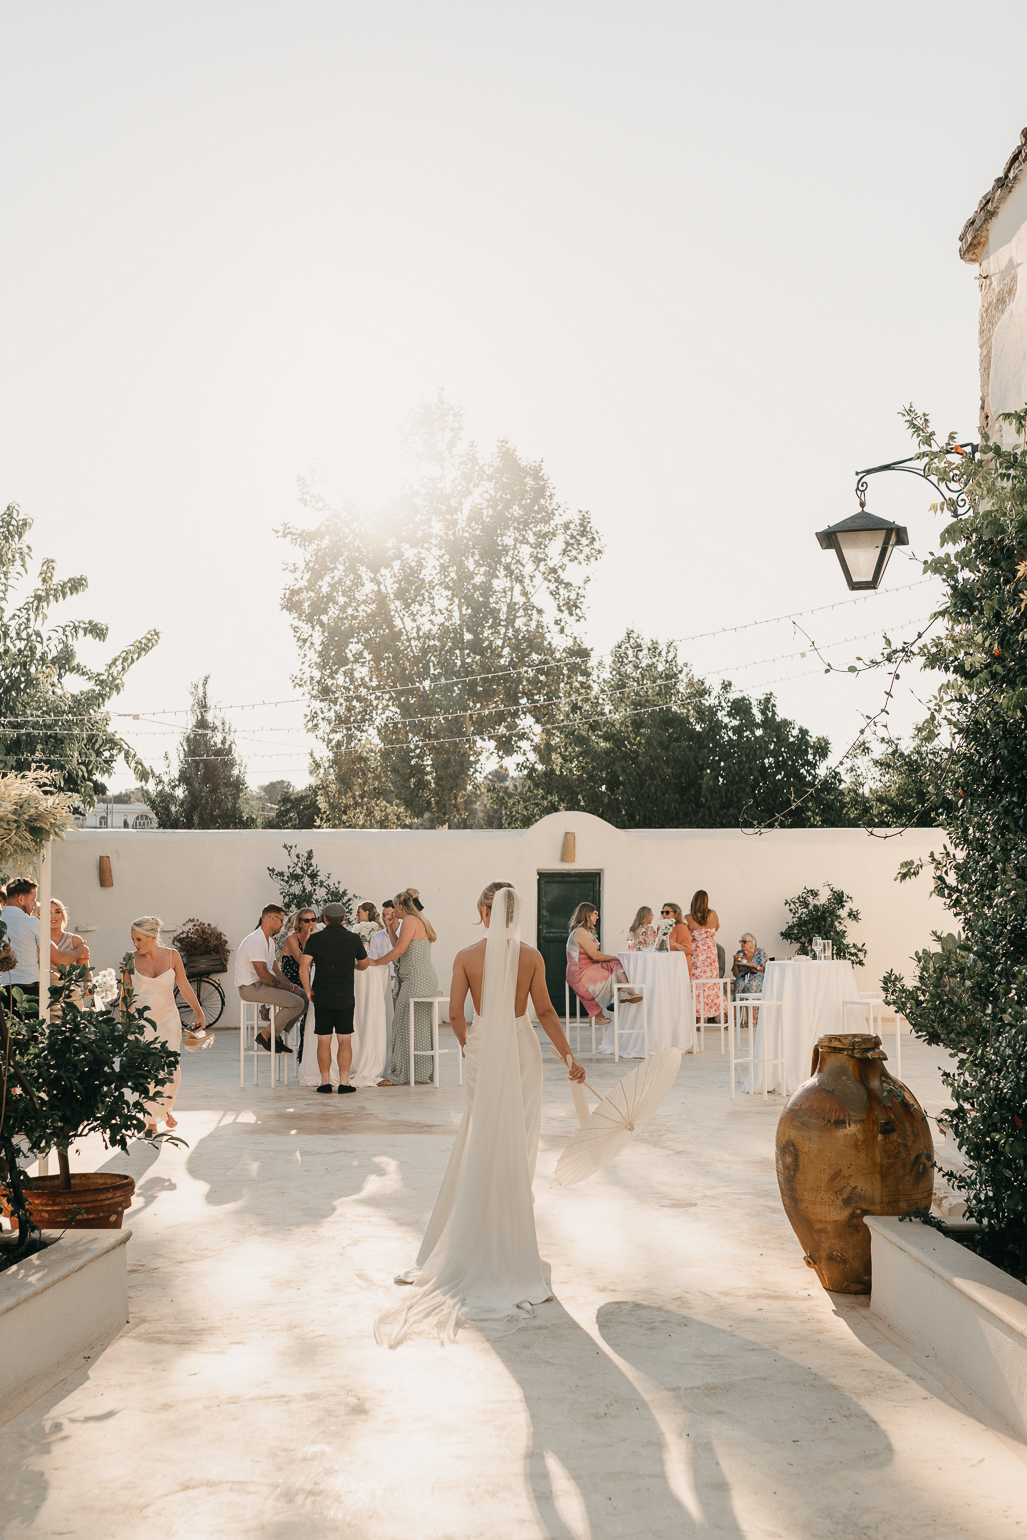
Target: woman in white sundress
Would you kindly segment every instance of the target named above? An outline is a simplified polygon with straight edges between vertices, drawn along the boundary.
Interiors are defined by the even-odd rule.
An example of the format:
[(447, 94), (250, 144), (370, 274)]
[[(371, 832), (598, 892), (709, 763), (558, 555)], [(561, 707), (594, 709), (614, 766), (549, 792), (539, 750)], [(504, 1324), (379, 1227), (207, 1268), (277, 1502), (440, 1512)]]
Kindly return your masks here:
[[(542, 1027), (565, 1062), (572, 1055), (547, 991), (542, 954), (520, 942), (521, 898), (510, 884), (497, 882), (485, 888), (477, 904), (487, 938), (456, 955), (448, 1016), (466, 1057), (467, 1107), (415, 1268), (395, 1280), (413, 1285), (409, 1297), (377, 1318), (374, 1335), (379, 1344), (394, 1348), (411, 1336), (433, 1336), (444, 1342), (454, 1340), (461, 1327), (469, 1324), (487, 1336), (509, 1333), (534, 1314), (533, 1306), (551, 1297), (538, 1253), (531, 1193), (537, 1154), (541, 1111), (542, 1051), (527, 1013), (529, 995)], [(472, 1027), (465, 1029), (465, 1001), (470, 992), (476, 1013)], [(571, 1059), (570, 1079), (583, 1082), (586, 1071)]]
[[(161, 922), (154, 916), (142, 916), (131, 923), (131, 935), (134, 951), (132, 974), (123, 973), (123, 985), (133, 990), (136, 1007), (146, 1007), (154, 1023), (146, 1035), (163, 1041), (179, 1054), (182, 1044), (182, 1023), (174, 996), (175, 986), (196, 1017), (195, 1026), (191, 1035), (205, 1046), (213, 1041), (213, 1034), (206, 1032), (204, 1014), (186, 976), (180, 954), (175, 950), (159, 946)], [(147, 1134), (155, 1134), (161, 1122), (172, 1130), (178, 1125), (172, 1109), (180, 1087), (180, 1063), (176, 1067), (173, 1080), (156, 1091), (147, 1106)]]

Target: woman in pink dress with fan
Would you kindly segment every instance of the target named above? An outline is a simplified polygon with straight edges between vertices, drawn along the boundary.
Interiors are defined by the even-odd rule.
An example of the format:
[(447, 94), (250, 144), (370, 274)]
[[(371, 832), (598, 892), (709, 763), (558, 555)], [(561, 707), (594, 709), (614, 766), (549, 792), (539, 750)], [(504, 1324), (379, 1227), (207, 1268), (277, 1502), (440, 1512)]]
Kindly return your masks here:
[(716, 981), (720, 975), (716, 936), (719, 926), (719, 916), (710, 908), (708, 894), (703, 890), (698, 890), (693, 896), (689, 913), (685, 919), (692, 940), (691, 970), (693, 994), (697, 1020), (702, 1021), (719, 1020), (723, 1007), (722, 994), (718, 985), (704, 987), (703, 980)]

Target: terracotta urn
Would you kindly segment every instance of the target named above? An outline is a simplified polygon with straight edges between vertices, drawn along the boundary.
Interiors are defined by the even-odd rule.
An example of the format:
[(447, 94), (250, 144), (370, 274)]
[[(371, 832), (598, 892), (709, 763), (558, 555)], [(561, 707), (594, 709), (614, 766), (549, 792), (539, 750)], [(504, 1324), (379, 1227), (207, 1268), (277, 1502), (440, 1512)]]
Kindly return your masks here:
[(933, 1143), (926, 1116), (912, 1093), (883, 1068), (887, 1056), (877, 1035), (828, 1035), (820, 1038), (813, 1052), (811, 1076), (787, 1101), (779, 1122), (776, 1139), (776, 1167), (784, 1210), (804, 1250), (804, 1258), (826, 1290), (852, 1294), (871, 1292), (871, 1236), (863, 1221), (863, 1215), (897, 1215), (930, 1205), (933, 1191)]
[[(112, 1173), (77, 1173), (72, 1176), (71, 1190), (61, 1190), (60, 1177), (56, 1175), (26, 1179), (24, 1185), (26, 1205), (30, 1218), (42, 1228), (122, 1228), (124, 1213), (132, 1202), (136, 1183), (131, 1176)], [(6, 1196), (0, 1196), (0, 1207), (6, 1217), (10, 1217), (10, 1208)]]

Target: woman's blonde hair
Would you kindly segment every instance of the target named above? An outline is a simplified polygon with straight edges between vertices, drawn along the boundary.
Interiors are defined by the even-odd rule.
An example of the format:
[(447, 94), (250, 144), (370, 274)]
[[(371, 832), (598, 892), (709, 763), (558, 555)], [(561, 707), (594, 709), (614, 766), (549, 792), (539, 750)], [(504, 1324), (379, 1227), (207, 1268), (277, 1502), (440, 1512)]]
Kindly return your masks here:
[(162, 921), (156, 916), (140, 916), (131, 922), (130, 931), (149, 938), (158, 939), (162, 928)]
[(629, 928), (629, 934), (634, 935), (642, 926), (652, 924), (653, 916), (653, 912), (651, 908), (647, 906), (641, 906), (637, 912)]
[(683, 912), (681, 908), (677, 903), (667, 901), (660, 907), (663, 909), (670, 909), (676, 917), (676, 923), (683, 923)]
[(589, 928), (586, 922), (586, 916), (593, 914), (598, 917), (598, 907), (592, 902), (581, 902), (577, 907), (571, 920), (569, 934), (573, 933), (579, 927)]
[(424, 925), (428, 940), (433, 943), (437, 940), (437, 935), (432, 925), (423, 912), (423, 907), (419, 901), (419, 890), (408, 888), (396, 896), (395, 903), (395, 908), (403, 914), (419, 918)]
[(690, 914), (700, 928), (706, 927), (710, 911), (708, 893), (704, 890), (696, 890), (691, 901)]
[(57, 908), (62, 915), (65, 926), (68, 924), (69, 917), (67, 908), (61, 900), (51, 897), (51, 906)]
[(305, 913), (313, 913), (316, 920), (316, 911), (312, 905), (302, 906), (291, 914), (286, 921), (284, 929), (286, 936), (298, 935), (301, 923), (300, 916)]
[[(478, 909), (484, 908), (491, 914), (493, 907), (493, 901), (496, 893), (503, 890), (513, 890), (513, 884), (507, 881), (494, 881), (486, 886), (482, 891), (477, 902)], [(479, 917), (478, 924), (482, 923)]]

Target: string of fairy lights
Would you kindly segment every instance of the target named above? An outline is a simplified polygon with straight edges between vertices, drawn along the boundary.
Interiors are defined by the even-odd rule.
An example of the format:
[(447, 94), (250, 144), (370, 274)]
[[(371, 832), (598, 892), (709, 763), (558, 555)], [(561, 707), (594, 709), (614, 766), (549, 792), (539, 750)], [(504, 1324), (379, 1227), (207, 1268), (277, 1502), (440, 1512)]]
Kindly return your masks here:
[[(521, 679), (535, 686), (546, 673), (567, 669), (573, 653), (554, 661), (409, 683), (381, 693), (391, 697), (397, 714), (380, 721), (331, 722), (333, 732), (374, 730), (378, 735), (399, 734), (390, 746), (422, 750), (469, 741), (484, 736), (556, 730), (645, 715), (681, 704), (689, 687), (673, 684), (664, 699), (653, 699), (660, 691), (660, 681), (651, 679), (600, 692), (601, 711), (587, 711), (598, 700), (592, 686), (572, 685), (547, 696), (525, 691), (525, 699), (503, 704), (423, 711), (418, 716), (402, 716), (403, 697), (415, 692), (428, 698), (452, 686)], [(718, 639), (776, 624), (793, 623), (804, 644), (787, 651), (701, 672), (696, 676), (706, 681), (729, 680), (736, 675), (782, 662), (817, 658), (816, 666), (759, 681), (758, 690), (825, 672), (824, 653), (881, 635), (882, 627), (817, 645), (795, 622), (881, 597), (871, 592), (819, 606), (668, 639), (678, 645)], [(0, 736), (31, 735), (33, 740), (60, 739), (66, 752), (36, 752), (5, 757), (44, 766), (72, 762), (74, 741), (97, 735), (86, 714), (49, 713), (0, 716)], [(167, 719), (189, 715), (191, 708), (161, 706), (140, 711), (111, 713), (113, 722), (126, 724), (122, 732), (133, 740), (196, 736), (197, 729)], [(255, 724), (251, 731), (241, 723), (233, 729), (239, 744), (272, 752), (246, 752), (247, 761), (295, 760), (310, 753), (310, 744), (283, 744), (275, 735), (297, 735), (295, 725)], [(270, 710), (314, 704), (299, 696), (220, 705), (217, 712)], [(187, 762), (214, 761), (234, 756), (229, 752), (185, 755)], [(557, 709), (552, 720), (528, 720), (527, 714), (547, 705)], [(920, 588), (932, 579), (924, 578), (889, 590), (889, 595)], [(427, 736), (411, 730), (425, 723), (434, 724), (435, 731)], [(927, 616), (897, 622), (903, 627), (923, 625)], [(464, 723), (462, 732), (445, 733), (445, 723)], [(361, 674), (365, 670), (357, 664), (339, 674)], [(592, 654), (583, 647), (580, 657), (588, 661)], [(647, 697), (642, 704), (631, 703), (639, 694)]]

